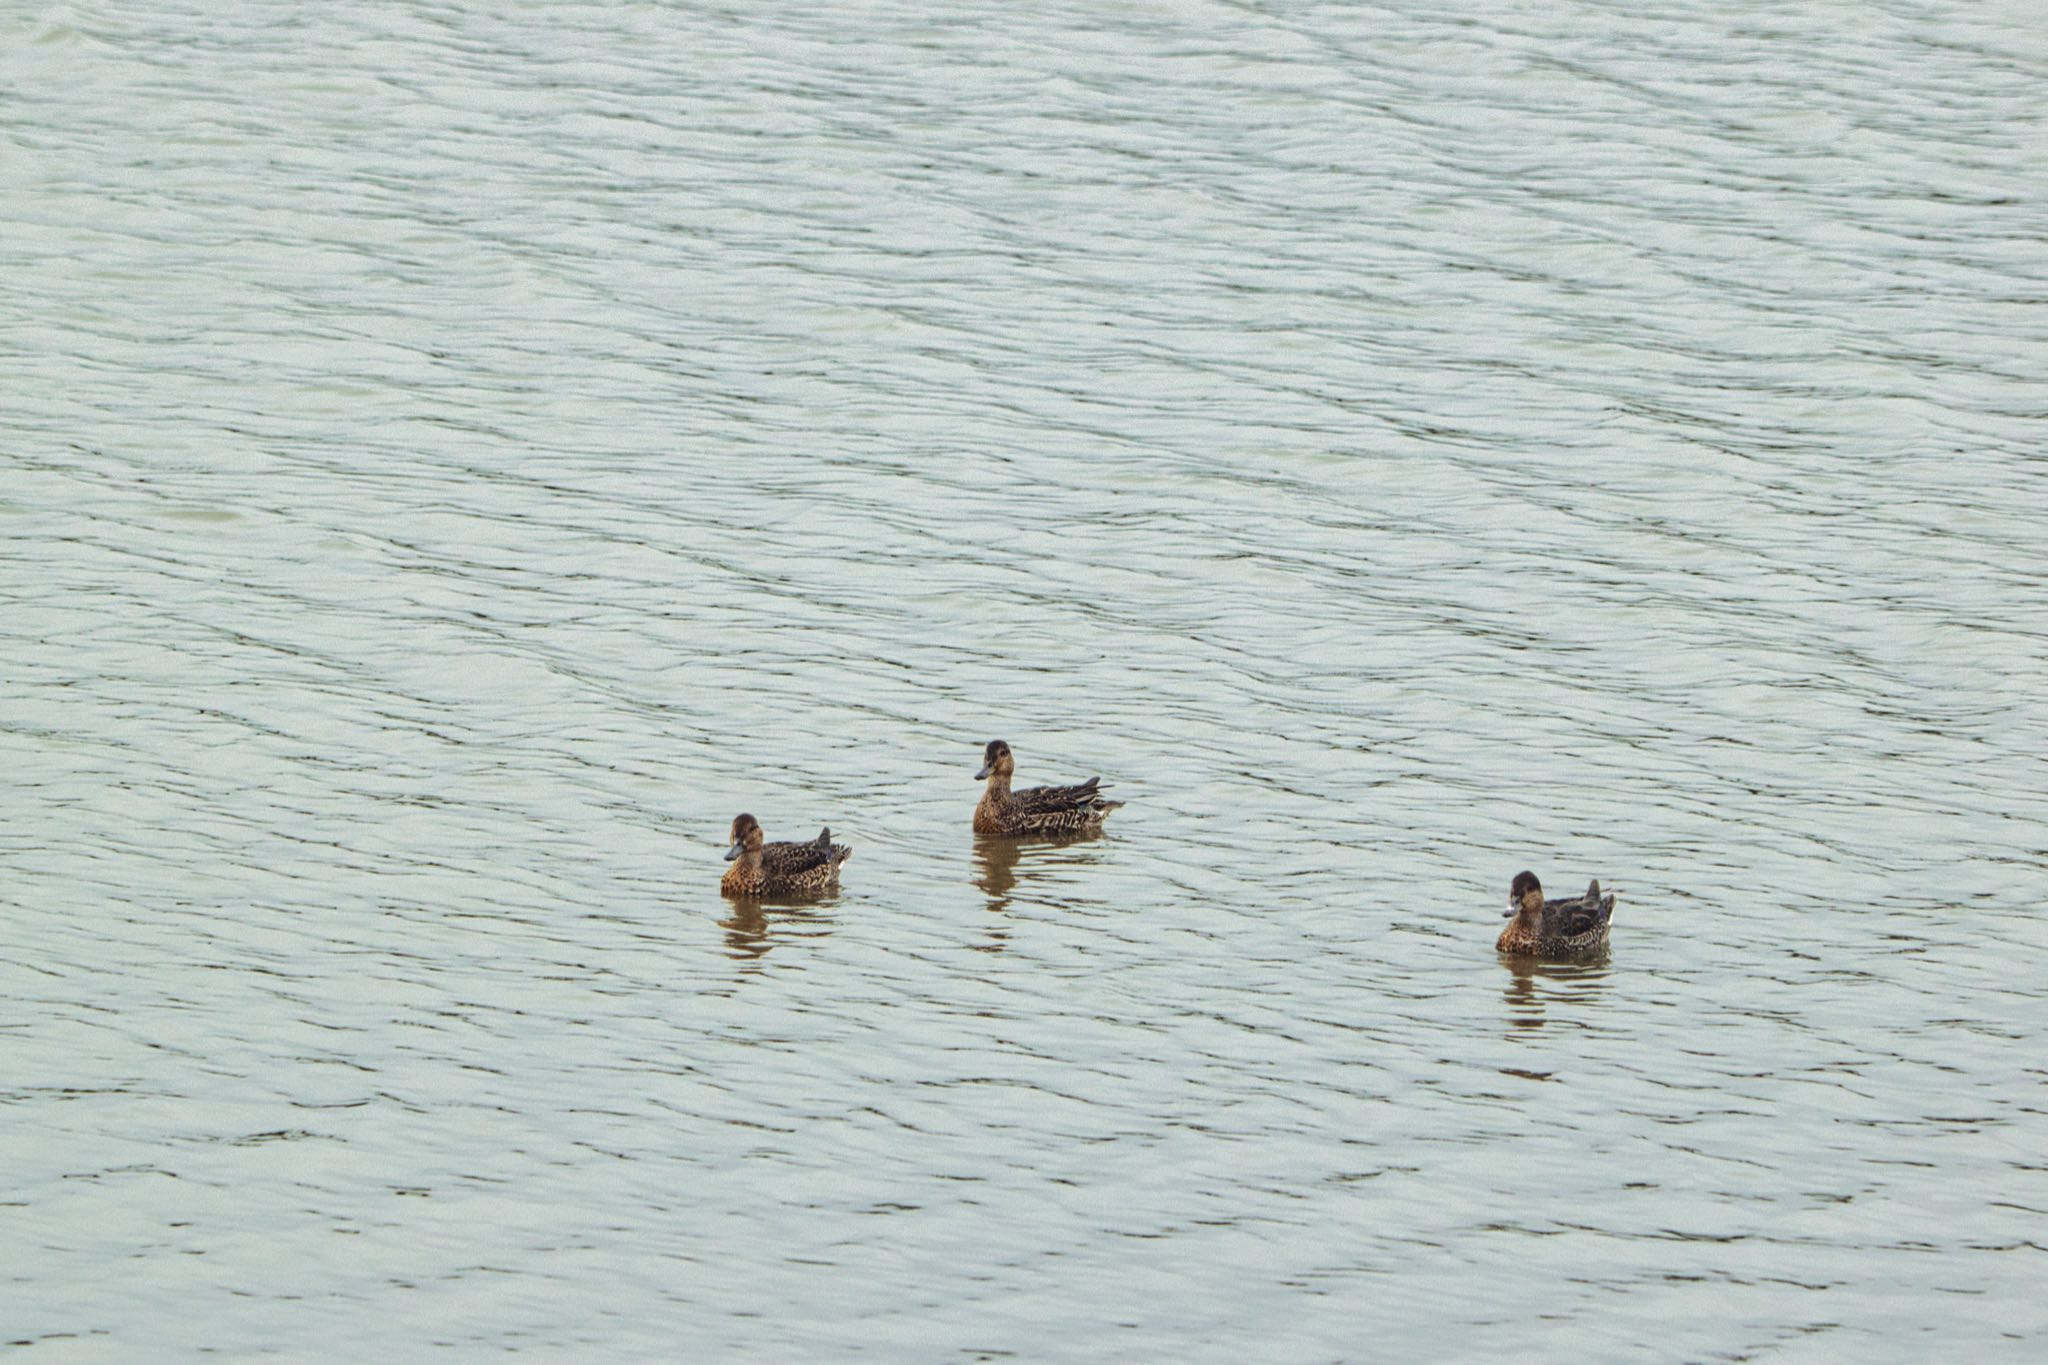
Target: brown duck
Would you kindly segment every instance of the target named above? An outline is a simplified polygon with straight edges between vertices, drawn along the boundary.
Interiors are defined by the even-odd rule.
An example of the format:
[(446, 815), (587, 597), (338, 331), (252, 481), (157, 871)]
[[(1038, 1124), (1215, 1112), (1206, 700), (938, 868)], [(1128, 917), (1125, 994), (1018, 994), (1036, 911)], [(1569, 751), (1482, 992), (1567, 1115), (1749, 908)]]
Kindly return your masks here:
[(1583, 897), (1546, 901), (1538, 877), (1524, 870), (1512, 880), (1507, 915), (1514, 921), (1502, 931), (1495, 946), (1500, 953), (1551, 959), (1563, 959), (1595, 954), (1607, 946), (1615, 897), (1602, 894), (1596, 879)]
[(746, 898), (815, 894), (837, 889), (839, 865), (851, 856), (850, 846), (832, 844), (829, 827), (809, 843), (785, 842), (765, 843), (761, 827), (752, 815), (743, 813), (736, 817), (731, 828), (731, 844), (725, 856), (731, 864), (721, 881), (721, 891), (729, 897)]
[(974, 813), (972, 827), (976, 834), (1044, 838), (1051, 838), (1098, 833), (1106, 816), (1125, 803), (1106, 799), (1099, 792), (1100, 777), (1070, 786), (1040, 787), (1013, 792), (1009, 787), (1015, 764), (1008, 744), (996, 739), (985, 746), (985, 761), (976, 778), (986, 779), (986, 789)]

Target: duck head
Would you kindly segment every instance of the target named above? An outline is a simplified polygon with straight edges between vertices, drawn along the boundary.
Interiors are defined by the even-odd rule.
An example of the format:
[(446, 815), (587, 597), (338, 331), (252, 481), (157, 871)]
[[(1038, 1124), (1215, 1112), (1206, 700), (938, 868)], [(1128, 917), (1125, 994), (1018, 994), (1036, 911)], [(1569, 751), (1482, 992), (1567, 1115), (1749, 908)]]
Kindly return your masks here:
[(734, 819), (731, 830), (730, 845), (725, 855), (725, 861), (734, 861), (742, 857), (744, 853), (759, 851), (763, 844), (763, 834), (760, 826), (751, 814), (742, 813)]
[(1526, 911), (1532, 914), (1540, 914), (1544, 905), (1543, 892), (1538, 878), (1532, 872), (1524, 871), (1514, 877), (1508, 899), (1509, 908), (1504, 914), (1504, 918), (1511, 918), (1520, 912)]
[(992, 739), (985, 748), (983, 765), (976, 775), (977, 780), (999, 776), (1006, 779), (1014, 772), (1014, 762), (1007, 742)]

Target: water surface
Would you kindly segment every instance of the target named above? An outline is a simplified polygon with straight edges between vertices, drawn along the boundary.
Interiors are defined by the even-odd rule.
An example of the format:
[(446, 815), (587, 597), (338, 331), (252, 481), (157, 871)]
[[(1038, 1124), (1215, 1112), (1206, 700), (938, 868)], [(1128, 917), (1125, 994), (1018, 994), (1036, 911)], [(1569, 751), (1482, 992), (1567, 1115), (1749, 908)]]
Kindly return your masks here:
[[(49, 7), (0, 20), (0, 595), (0, 894), (1, 1336), (40, 1359), (531, 1351), (547, 1357), (1202, 1359), (2035, 1359), (2048, 1328), (2042, 988), (2048, 462), (2042, 452), (2048, 40), (2031, 7), (1994, 4), (1301, 4), (273, 6)], [(1103, 775), (1127, 804), (1100, 841), (993, 850), (967, 833), (982, 743), (1007, 738), (1024, 784)], [(1508, 967), (1490, 952), (1510, 876), (1528, 866), (1565, 892), (1596, 875), (1621, 898), (1612, 956), (1591, 968)], [(716, 894), (725, 830), (743, 808), (790, 839), (828, 825), (856, 850), (837, 899), (734, 908)]]

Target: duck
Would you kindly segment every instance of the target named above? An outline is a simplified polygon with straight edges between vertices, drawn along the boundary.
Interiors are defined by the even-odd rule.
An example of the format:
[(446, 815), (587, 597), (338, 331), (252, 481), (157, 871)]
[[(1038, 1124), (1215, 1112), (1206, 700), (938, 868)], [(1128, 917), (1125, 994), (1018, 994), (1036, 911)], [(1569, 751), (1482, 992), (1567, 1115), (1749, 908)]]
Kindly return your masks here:
[(1100, 833), (1106, 815), (1125, 804), (1102, 797), (1099, 776), (1071, 786), (1046, 786), (1011, 792), (1010, 783), (1015, 763), (1008, 743), (992, 739), (984, 749), (984, 763), (975, 777), (986, 780), (985, 791), (973, 814), (972, 828), (976, 834), (1034, 838), (1053, 838)]
[(751, 814), (742, 813), (734, 819), (725, 859), (731, 864), (720, 883), (724, 895), (737, 898), (815, 894), (837, 889), (840, 865), (852, 855), (850, 846), (832, 843), (828, 826), (812, 842), (765, 842), (761, 826)]
[(1595, 954), (1607, 947), (1615, 896), (1603, 895), (1597, 880), (1591, 882), (1584, 897), (1546, 900), (1539, 879), (1530, 871), (1517, 873), (1511, 884), (1507, 916), (1513, 920), (1501, 933), (1495, 946), (1500, 953), (1556, 960)]

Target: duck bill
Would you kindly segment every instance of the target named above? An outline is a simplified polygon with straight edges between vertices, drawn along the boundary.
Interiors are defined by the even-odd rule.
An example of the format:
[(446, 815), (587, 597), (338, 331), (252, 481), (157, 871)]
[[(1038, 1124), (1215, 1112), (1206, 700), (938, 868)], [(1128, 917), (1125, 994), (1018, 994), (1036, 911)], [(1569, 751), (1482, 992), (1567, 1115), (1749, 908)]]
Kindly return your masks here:
[(1508, 919), (1514, 918), (1517, 913), (1517, 908), (1511, 904), (1503, 913), (1503, 918)]
[(983, 780), (989, 777), (991, 772), (991, 766), (985, 762), (975, 775), (976, 780)]
[(734, 861), (740, 858), (743, 852), (741, 844), (735, 842), (729, 847), (724, 856), (724, 860), (729, 862)]

